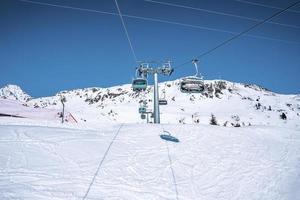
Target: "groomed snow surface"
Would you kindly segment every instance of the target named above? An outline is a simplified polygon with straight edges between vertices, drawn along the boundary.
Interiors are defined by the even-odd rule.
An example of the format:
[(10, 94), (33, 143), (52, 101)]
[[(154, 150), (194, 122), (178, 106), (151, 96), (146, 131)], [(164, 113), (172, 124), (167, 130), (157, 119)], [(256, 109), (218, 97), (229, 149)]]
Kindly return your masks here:
[[(0, 199), (77, 199), (126, 199), (130, 200), (139, 199), (168, 199), (243, 200), (295, 200), (300, 199), (300, 137), (299, 130), (269, 126), (253, 126), (237, 128), (206, 125), (166, 125), (144, 124), (105, 124), (91, 130), (85, 129), (74, 129), (66, 127), (58, 127), (26, 125), (9, 125), (9, 123), (0, 123), (0, 169)], [(165, 130), (179, 139), (180, 143), (173, 143), (162, 140), (159, 136)]]

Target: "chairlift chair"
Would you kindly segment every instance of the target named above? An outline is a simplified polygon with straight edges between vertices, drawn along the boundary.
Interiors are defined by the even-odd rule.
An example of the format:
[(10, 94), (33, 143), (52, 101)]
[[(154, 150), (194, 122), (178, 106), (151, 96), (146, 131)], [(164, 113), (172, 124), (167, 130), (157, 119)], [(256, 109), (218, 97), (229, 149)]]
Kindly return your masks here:
[(204, 82), (202, 78), (203, 77), (198, 77), (198, 67), (197, 62), (199, 61), (195, 59), (191, 62), (194, 64), (196, 70), (196, 74), (193, 76), (186, 77), (181, 79), (180, 84), (180, 91), (183, 93), (200, 93), (204, 91), (205, 89)]
[(168, 103), (166, 99), (165, 90), (163, 90), (163, 97), (159, 99), (159, 105), (167, 105)]
[(192, 77), (187, 77), (182, 79), (180, 83), (180, 91), (184, 93), (200, 93), (204, 91), (205, 89), (204, 83), (202, 79), (198, 77), (194, 77), (194, 76)]
[(135, 79), (134, 79), (132, 83), (132, 87), (133, 91), (145, 91), (147, 87), (147, 80), (144, 78), (137, 78)]
[(139, 109), (139, 113), (146, 113), (146, 107), (140, 107)]
[(159, 99), (159, 105), (167, 105), (168, 103), (166, 99)]

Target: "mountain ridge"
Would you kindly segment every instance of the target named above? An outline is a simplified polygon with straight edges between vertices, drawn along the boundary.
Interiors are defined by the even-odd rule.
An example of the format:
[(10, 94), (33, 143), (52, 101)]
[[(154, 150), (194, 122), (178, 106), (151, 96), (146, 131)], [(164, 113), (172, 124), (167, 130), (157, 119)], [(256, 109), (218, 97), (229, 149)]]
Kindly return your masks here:
[[(160, 96), (165, 98), (169, 104), (165, 106), (160, 106), (161, 119), (162, 123), (201, 124), (209, 124), (213, 114), (216, 118), (218, 125), (227, 126), (274, 125), (282, 125), (287, 122), (279, 118), (282, 113), (287, 114), (288, 123), (300, 124), (300, 95), (286, 95), (273, 92), (263, 87), (253, 84), (234, 83), (226, 80), (204, 80), (205, 86), (205, 91), (200, 94), (191, 94), (181, 93), (179, 89), (180, 80), (161, 82), (159, 85)], [(112, 121), (128, 123), (146, 123), (140, 117), (138, 110), (141, 102), (146, 102), (149, 110), (152, 110), (153, 104), (153, 87), (149, 86), (145, 92), (133, 92), (130, 84), (126, 84), (107, 88), (92, 87), (59, 92), (53, 96), (30, 99), (24, 103), (27, 107), (54, 109), (59, 110), (62, 106), (59, 97), (64, 96), (67, 101), (65, 104), (68, 111), (72, 113), (79, 122), (88, 123), (98, 123), (108, 119)], [(152, 117), (148, 116), (151, 122)]]

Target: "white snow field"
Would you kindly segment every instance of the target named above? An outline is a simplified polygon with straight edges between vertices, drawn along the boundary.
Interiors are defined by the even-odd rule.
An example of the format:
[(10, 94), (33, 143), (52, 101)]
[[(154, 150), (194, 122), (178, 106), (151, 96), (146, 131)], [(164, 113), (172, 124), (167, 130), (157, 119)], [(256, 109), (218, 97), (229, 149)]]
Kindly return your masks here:
[[(205, 91), (201, 94), (182, 94), (179, 90), (179, 80), (160, 83), (160, 95), (164, 89), (168, 105), (160, 107), (162, 125), (148, 124), (139, 116), (138, 109), (141, 101), (147, 101), (150, 110), (153, 104), (152, 100), (153, 90), (151, 86), (144, 92), (138, 93), (132, 91), (130, 85), (126, 85), (107, 88), (91, 88), (60, 92), (53, 97), (32, 98), (17, 86), (9, 85), (0, 89), (0, 200), (85, 200), (89, 199), (98, 200), (208, 200), (300, 200), (300, 95), (285, 95), (272, 92), (258, 86), (218, 80), (205, 82)], [(66, 98), (65, 107), (66, 117), (63, 125), (60, 116), (62, 109), (60, 101), (61, 94)], [(178, 143), (162, 140), (159, 134), (169, 134), (179, 139)], [(218, 126), (210, 124), (211, 114), (215, 115)], [(281, 118), (282, 113), (286, 114), (286, 119)]]
[[(13, 125), (0, 125), (0, 199), (146, 199), (199, 199), (214, 200), (218, 199), (255, 200), (267, 199), (274, 200), (295, 200), (300, 199), (300, 135), (298, 130), (268, 126), (256, 126), (237, 128), (202, 125), (183, 125), (125, 124), (107, 124), (94, 130), (74, 129), (59, 127)], [(179, 143), (167, 142), (159, 137), (164, 129), (179, 139)]]

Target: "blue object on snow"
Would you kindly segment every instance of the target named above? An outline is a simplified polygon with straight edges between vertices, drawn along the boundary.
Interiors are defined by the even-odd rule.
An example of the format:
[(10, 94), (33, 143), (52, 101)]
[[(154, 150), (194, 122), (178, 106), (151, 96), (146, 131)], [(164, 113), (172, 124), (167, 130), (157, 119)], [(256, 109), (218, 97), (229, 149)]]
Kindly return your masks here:
[(165, 134), (161, 134), (160, 136), (162, 140), (163, 139), (169, 141), (178, 143), (179, 141), (180, 140), (175, 137), (170, 135)]

